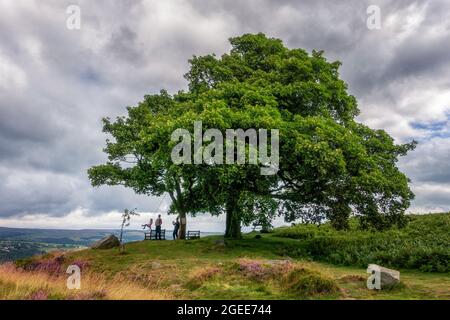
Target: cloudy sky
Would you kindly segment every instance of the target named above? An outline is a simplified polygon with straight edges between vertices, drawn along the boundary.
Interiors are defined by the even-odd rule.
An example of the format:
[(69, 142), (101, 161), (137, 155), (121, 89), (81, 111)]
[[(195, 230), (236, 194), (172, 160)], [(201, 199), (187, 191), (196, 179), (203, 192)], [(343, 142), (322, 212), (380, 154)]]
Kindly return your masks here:
[[(137, 196), (130, 191), (119, 187), (91, 188), (86, 173), (88, 167), (106, 161), (102, 150), (106, 138), (101, 131), (101, 117), (123, 115), (126, 106), (135, 105), (145, 94), (154, 93), (165, 87), (170, 93), (187, 87), (183, 75), (188, 69), (187, 60), (194, 54), (223, 53), (229, 50), (228, 38), (246, 33), (263, 32), (270, 36), (281, 38), (288, 47), (324, 50), (328, 59), (342, 61), (341, 75), (359, 102), (361, 113), (358, 119), (374, 128), (383, 128), (401, 142), (417, 139), (419, 147), (401, 161), (400, 166), (411, 178), (416, 197), (410, 212), (450, 211), (450, 2), (446, 0), (415, 1), (411, 0), (389, 1), (291, 1), (207, 0), (178, 1), (88, 0), (83, 1), (39, 0), (0, 0), (0, 226), (68, 228), (98, 228), (117, 227), (119, 218), (118, 209), (137, 207), (144, 215), (132, 223), (135, 228), (152, 214), (167, 209), (168, 199)], [(215, 231), (223, 231), (223, 220), (204, 216), (190, 220), (190, 228)], [(68, 5), (78, 5), (81, 10), (81, 29), (73, 30), (67, 29)], [(372, 30), (367, 27), (367, 7), (373, 4), (379, 6), (381, 15), (381, 28)]]

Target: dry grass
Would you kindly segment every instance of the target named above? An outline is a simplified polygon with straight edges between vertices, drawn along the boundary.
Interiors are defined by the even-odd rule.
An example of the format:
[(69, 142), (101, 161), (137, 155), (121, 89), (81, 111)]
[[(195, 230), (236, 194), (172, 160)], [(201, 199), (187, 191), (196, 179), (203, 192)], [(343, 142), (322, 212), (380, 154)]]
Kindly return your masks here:
[(189, 275), (189, 279), (186, 285), (189, 289), (193, 290), (198, 288), (202, 286), (204, 283), (212, 278), (222, 270), (216, 267), (208, 266), (207, 267), (197, 268), (192, 271)]
[(310, 296), (328, 294), (332, 294), (338, 292), (340, 288), (334, 279), (328, 277), (319, 271), (302, 267), (296, 267), (291, 270), (284, 275), (282, 279), (282, 286), (285, 291), (302, 296)]
[(145, 261), (147, 262), (134, 264), (124, 271), (118, 272), (116, 276), (118, 278), (116, 279), (137, 283), (151, 289), (158, 289), (165, 288), (171, 285), (179, 283), (183, 278), (183, 272), (178, 268), (176, 263), (168, 263), (164, 261)]
[(92, 274), (88, 273), (82, 276), (80, 290), (71, 290), (67, 289), (66, 284), (67, 278), (64, 276), (57, 276), (42, 272), (28, 272), (17, 268), (12, 264), (0, 265), (0, 299), (76, 299), (86, 300), (93, 299), (103, 299), (120, 300), (127, 299), (140, 300), (171, 299), (172, 297), (165, 293), (153, 291), (133, 283), (114, 278), (110, 279), (101, 274)]
[[(278, 238), (265, 235), (257, 241), (251, 235), (239, 241), (228, 241), (226, 249), (219, 252), (214, 250), (216, 238), (206, 238), (193, 241), (139, 242), (127, 244), (127, 255), (120, 255), (118, 250), (86, 250), (68, 253), (53, 253), (19, 261), (14, 264), (0, 266), (0, 299), (179, 299), (346, 299), (449, 299), (449, 275), (426, 273), (408, 270), (401, 270), (404, 285), (393, 290), (369, 291), (365, 283), (367, 278), (366, 269), (358, 267), (346, 267), (282, 257), (274, 253), (277, 247), (290, 245), (297, 240)], [(82, 270), (82, 289), (78, 291), (66, 290), (67, 265), (77, 264)]]

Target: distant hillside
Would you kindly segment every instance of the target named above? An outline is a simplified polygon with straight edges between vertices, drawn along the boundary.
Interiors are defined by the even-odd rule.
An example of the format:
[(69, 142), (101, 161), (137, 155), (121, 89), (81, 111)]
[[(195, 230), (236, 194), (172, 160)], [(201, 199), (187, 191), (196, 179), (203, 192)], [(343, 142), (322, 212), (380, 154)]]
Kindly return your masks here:
[[(57, 249), (70, 249), (88, 246), (94, 242), (109, 234), (119, 234), (119, 230), (95, 230), (91, 229), (83, 230), (43, 229), (34, 229), (8, 228), (0, 227), (0, 262), (10, 261), (25, 258), (33, 255), (45, 253)], [(143, 231), (135, 230), (124, 230), (124, 242), (143, 240)]]
[[(119, 230), (109, 229), (88, 229), (76, 230), (54, 229), (38, 229), (6, 228), (0, 227), (0, 240), (36, 242), (61, 244), (65, 244), (88, 245), (97, 240), (109, 234), (119, 234)], [(143, 236), (143, 231), (137, 230), (124, 230), (124, 238), (126, 242), (142, 240)]]
[[(2, 262), (25, 258), (37, 254), (45, 253), (57, 249), (70, 249), (89, 246), (94, 242), (108, 235), (112, 234), (119, 235), (121, 231), (112, 229), (91, 229), (75, 230), (53, 229), (43, 229), (9, 228), (0, 227), (0, 263)], [(143, 240), (144, 234), (144, 230), (124, 230), (123, 238), (125, 243)], [(171, 240), (171, 231), (167, 230), (167, 239)], [(209, 235), (218, 233), (211, 233), (205, 232), (201, 235)]]

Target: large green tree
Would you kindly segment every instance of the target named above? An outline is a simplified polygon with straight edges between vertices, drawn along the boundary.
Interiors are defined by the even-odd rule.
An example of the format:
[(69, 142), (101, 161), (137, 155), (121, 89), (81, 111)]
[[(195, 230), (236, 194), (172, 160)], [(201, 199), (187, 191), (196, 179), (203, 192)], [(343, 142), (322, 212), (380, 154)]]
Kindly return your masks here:
[[(395, 166), (398, 158), (414, 148), (415, 143), (396, 145), (391, 137), (383, 130), (373, 130), (353, 120), (359, 112), (355, 98), (347, 93), (347, 86), (339, 77), (339, 62), (328, 62), (321, 52), (313, 51), (311, 55), (300, 49), (287, 49), (279, 39), (268, 38), (262, 34), (248, 34), (230, 39), (232, 50), (218, 59), (214, 54), (190, 59), (191, 70), (186, 74), (190, 90), (170, 96), (164, 91), (157, 95), (147, 96), (138, 106), (128, 109), (128, 116), (117, 118), (115, 122), (104, 118), (104, 131), (112, 135), (115, 141), (108, 141), (105, 151), (109, 156), (109, 163), (89, 169), (89, 175), (93, 185), (120, 184), (133, 188), (136, 192), (152, 195), (169, 194), (172, 200), (171, 211), (182, 216), (204, 212), (215, 214), (226, 213), (226, 237), (239, 237), (242, 224), (248, 225), (256, 221), (266, 224), (277, 214), (283, 215), (288, 222), (302, 217), (305, 221), (318, 222), (328, 218), (336, 228), (346, 228), (351, 214), (359, 216), (364, 227), (386, 228), (394, 224), (402, 225), (405, 212), (413, 196), (408, 186), (408, 178)], [(175, 144), (170, 138), (174, 130), (183, 128), (194, 134), (194, 121), (201, 121), (203, 132), (213, 128), (225, 135), (227, 129), (279, 129), (279, 169), (275, 175), (261, 175), (262, 162), (256, 164), (174, 164), (170, 156)], [(247, 157), (252, 145), (246, 143)]]
[(181, 217), (180, 238), (184, 239), (186, 231), (186, 215), (188, 211), (188, 203), (189, 191), (194, 182), (186, 172), (182, 174), (180, 167), (171, 162), (170, 135), (176, 126), (170, 126), (170, 122), (175, 116), (177, 102), (164, 89), (159, 94), (145, 96), (144, 101), (135, 107), (127, 107), (128, 116), (119, 117), (113, 121), (109, 118), (103, 118), (103, 131), (111, 136), (113, 140), (108, 139), (104, 151), (108, 156), (108, 162), (104, 164), (95, 166), (88, 170), (88, 174), (93, 186), (108, 185), (120, 185), (131, 188), (138, 194), (161, 196), (167, 193), (172, 200), (170, 210)]

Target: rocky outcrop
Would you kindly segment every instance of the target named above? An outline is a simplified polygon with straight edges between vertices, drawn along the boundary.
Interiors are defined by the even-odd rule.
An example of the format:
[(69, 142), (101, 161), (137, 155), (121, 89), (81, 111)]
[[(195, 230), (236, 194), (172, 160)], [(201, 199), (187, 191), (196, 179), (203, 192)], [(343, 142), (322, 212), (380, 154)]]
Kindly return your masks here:
[(118, 238), (114, 235), (110, 235), (106, 237), (105, 237), (91, 245), (91, 248), (94, 249), (108, 249), (120, 246), (120, 242)]

